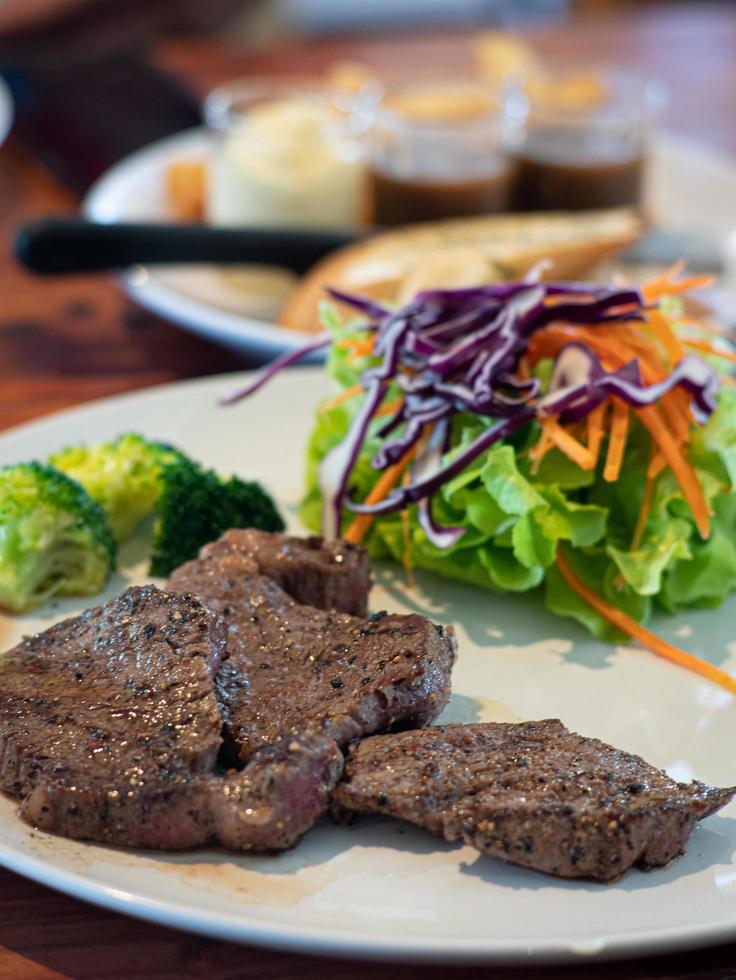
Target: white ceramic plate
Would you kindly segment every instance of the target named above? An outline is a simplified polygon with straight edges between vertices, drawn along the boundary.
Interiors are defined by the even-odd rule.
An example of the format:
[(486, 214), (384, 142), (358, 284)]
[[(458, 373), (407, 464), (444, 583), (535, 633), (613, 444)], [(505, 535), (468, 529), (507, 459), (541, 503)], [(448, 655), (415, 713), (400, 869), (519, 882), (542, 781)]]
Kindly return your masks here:
[[(238, 856), (216, 850), (161, 856), (70, 841), (33, 831), (15, 817), (12, 801), (0, 799), (0, 863), (62, 891), (142, 918), (222, 938), (312, 952), (380, 958), (521, 963), (635, 955), (736, 939), (736, 804), (704, 822), (693, 834), (687, 854), (667, 868), (647, 873), (633, 871), (612, 886), (561, 881), (487, 859), (470, 848), (447, 845), (401, 823), (367, 818), (351, 828), (337, 828), (325, 820), (293, 851), (278, 857)], [(538, 596), (495, 595), (421, 574), (416, 590), (406, 592), (401, 571), (380, 569), (371, 607), (399, 611), (418, 610), (458, 628), (460, 655), (454, 677), (452, 699), (442, 720), (504, 720), (561, 717), (570, 728), (639, 753), (682, 780), (695, 776), (713, 784), (735, 783), (736, 704), (730, 694), (639, 649), (607, 647), (590, 639), (575, 625), (544, 612)], [(250, 401), (229, 410), (215, 407), (216, 400), (238, 377), (183, 383), (107, 400), (22, 427), (0, 437), (0, 464), (40, 457), (69, 442), (105, 438), (130, 429), (177, 442), (207, 464), (262, 480), (274, 492), (295, 528), (294, 507), (300, 495), (304, 446), (314, 406), (327, 384), (319, 370), (307, 369), (284, 374)], [(736, 666), (733, 626), (736, 601), (720, 609), (657, 622), (661, 634), (733, 670)], [(66, 602), (31, 619), (0, 618), (0, 649), (78, 608), (78, 603)], [(127, 580), (145, 580), (145, 565), (137, 565), (111, 583), (107, 594), (116, 594)]]
[[(125, 290), (141, 305), (187, 329), (242, 352), (265, 356), (296, 348), (305, 342), (305, 334), (265, 322), (276, 314), (285, 294), (281, 283), (274, 292), (272, 279), (254, 276), (249, 286), (238, 284), (214, 266), (134, 268), (121, 276)], [(661, 228), (722, 242), (736, 227), (736, 165), (707, 148), (680, 137), (668, 136), (655, 143), (647, 175), (646, 204)], [(165, 176), (167, 166), (174, 161), (207, 158), (211, 148), (206, 130), (195, 129), (161, 140), (119, 162), (93, 186), (83, 206), (87, 217), (104, 222), (170, 219), (166, 201)]]

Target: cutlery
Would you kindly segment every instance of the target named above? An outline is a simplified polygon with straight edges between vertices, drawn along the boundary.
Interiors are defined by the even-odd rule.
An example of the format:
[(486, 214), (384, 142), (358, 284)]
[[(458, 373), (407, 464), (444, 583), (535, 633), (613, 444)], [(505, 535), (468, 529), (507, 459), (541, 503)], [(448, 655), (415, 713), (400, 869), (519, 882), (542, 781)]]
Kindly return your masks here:
[(75, 218), (45, 218), (20, 227), (15, 240), (15, 255), (25, 267), (34, 272), (48, 275), (102, 271), (136, 265), (197, 263), (278, 265), (302, 274), (330, 251), (353, 242), (356, 236), (348, 232), (286, 228), (231, 228), (202, 225), (95, 223)]

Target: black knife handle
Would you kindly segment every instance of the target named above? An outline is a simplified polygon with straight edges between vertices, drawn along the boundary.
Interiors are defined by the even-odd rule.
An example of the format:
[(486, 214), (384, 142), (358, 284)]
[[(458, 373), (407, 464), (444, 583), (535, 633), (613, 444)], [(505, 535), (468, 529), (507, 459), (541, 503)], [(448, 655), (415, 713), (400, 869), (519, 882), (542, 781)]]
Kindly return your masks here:
[(40, 219), (19, 228), (15, 242), (15, 256), (30, 270), (43, 274), (60, 274), (102, 271), (140, 264), (218, 263), (223, 264), (253, 263), (282, 266), (301, 274), (330, 251), (353, 242), (356, 237), (348, 232), (292, 229), (250, 229), (170, 224), (100, 224), (72, 218), (68, 219)]

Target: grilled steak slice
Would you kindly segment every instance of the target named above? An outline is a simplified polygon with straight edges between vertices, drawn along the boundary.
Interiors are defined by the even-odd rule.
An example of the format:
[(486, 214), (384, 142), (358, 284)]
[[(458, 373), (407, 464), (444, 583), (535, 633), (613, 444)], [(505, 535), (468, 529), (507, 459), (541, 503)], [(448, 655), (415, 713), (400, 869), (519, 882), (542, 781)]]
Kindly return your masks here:
[(197, 593), (228, 624), (227, 658), (217, 678), (218, 697), (228, 731), (241, 758), (247, 759), (254, 751), (288, 733), (323, 734), (343, 745), (358, 737), (395, 727), (424, 725), (436, 717), (448, 701), (455, 646), (454, 630), (437, 627), (422, 616), (376, 614), (363, 620), (341, 613), (327, 612), (297, 603), (269, 578), (252, 575), (252, 559), (229, 552), (189, 562), (171, 575), (170, 588)]
[(489, 856), (564, 877), (586, 877), (610, 882), (634, 864), (646, 867), (665, 865), (682, 852), (696, 822), (718, 810), (733, 798), (736, 788), (714, 789), (697, 782), (682, 785), (635, 756), (598, 741), (571, 733), (557, 720), (515, 724), (450, 725), (365, 739), (353, 747), (345, 769), (345, 777), (333, 794), (336, 815), (352, 812), (391, 814), (425, 828), (449, 841), (463, 840)]
[(226, 779), (213, 774), (221, 742), (222, 718), (215, 698), (213, 678), (225, 649), (226, 629), (222, 621), (194, 597), (165, 592), (150, 586), (130, 589), (117, 598), (24, 641), (0, 660), (0, 788), (20, 799), (20, 815), (47, 830), (106, 842), (164, 848), (183, 848), (215, 840), (240, 849), (284, 847), (292, 843), (320, 814), (341, 767), (339, 750), (327, 740), (286, 740), (259, 756), (242, 772)]
[(319, 537), (301, 538), (251, 529), (228, 531), (219, 539), (203, 548), (199, 557), (205, 558), (231, 554), (252, 559), (256, 566), (255, 571), (273, 580), (297, 602), (327, 610), (331, 609), (359, 616), (365, 616), (367, 611), (367, 599), (371, 586), (371, 571), (368, 556), (363, 548), (343, 541), (327, 541)]
[(23, 818), (39, 828), (75, 838), (89, 839), (119, 845), (176, 851), (215, 842), (234, 851), (270, 851), (291, 848), (325, 811), (330, 792), (342, 770), (342, 756), (335, 743), (320, 737), (308, 738), (287, 737), (254, 755), (242, 772), (226, 777), (186, 772), (176, 767), (165, 770), (152, 779), (131, 777), (132, 791), (123, 779), (115, 779), (105, 772), (90, 778), (89, 774), (44, 775), (20, 804)]

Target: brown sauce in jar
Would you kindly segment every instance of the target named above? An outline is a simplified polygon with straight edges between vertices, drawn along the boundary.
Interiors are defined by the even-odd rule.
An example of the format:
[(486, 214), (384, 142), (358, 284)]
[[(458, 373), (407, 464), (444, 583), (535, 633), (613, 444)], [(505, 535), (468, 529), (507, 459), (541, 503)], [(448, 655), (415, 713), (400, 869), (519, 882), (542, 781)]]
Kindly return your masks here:
[(424, 221), (502, 212), (509, 209), (513, 186), (512, 166), (508, 165), (487, 176), (447, 178), (414, 176), (405, 178), (388, 174), (372, 169), (368, 173), (368, 193), (372, 222), (377, 225), (397, 225)]
[(604, 148), (595, 153), (570, 141), (562, 152), (555, 138), (542, 132), (536, 135), (517, 155), (517, 169), (514, 193), (514, 206), (516, 210), (528, 211), (545, 210), (579, 210), (637, 205), (641, 200), (643, 185), (644, 159), (641, 154), (626, 153), (613, 148), (607, 154)]

